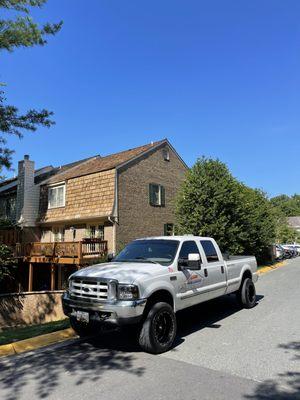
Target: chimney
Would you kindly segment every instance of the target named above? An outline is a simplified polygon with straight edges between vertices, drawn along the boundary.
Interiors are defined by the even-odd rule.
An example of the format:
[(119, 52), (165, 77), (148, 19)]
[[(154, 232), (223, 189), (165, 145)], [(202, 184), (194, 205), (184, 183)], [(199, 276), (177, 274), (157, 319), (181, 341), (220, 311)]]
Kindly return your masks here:
[(34, 168), (35, 166), (34, 161), (29, 160), (29, 155), (24, 155), (24, 159), (18, 162), (18, 176), (17, 199), (17, 203), (16, 212), (17, 222), (22, 226), (30, 226), (32, 218), (31, 219), (32, 205), (32, 195), (35, 190), (34, 179)]

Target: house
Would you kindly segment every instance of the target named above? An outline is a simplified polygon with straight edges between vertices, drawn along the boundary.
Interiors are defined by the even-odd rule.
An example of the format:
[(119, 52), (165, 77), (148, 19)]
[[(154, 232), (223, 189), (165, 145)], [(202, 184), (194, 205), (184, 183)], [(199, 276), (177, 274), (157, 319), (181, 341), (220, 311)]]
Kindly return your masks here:
[(300, 232), (300, 216), (291, 216), (293, 217), (288, 217), (288, 225), (292, 228), (296, 230), (298, 232)]
[(34, 171), (34, 163), (27, 155), (19, 163), (18, 176), (0, 184), (0, 218), (10, 219), (21, 228), (22, 236), (21, 244), (17, 244), (17, 254), (28, 267), (28, 291), (50, 288), (52, 290), (62, 288), (69, 274), (77, 268), (97, 262), (108, 253), (116, 253), (130, 241), (139, 237), (158, 235), (172, 235), (174, 223), (174, 200), (187, 171), (187, 166), (167, 139), (103, 157), (96, 156), (57, 168), (50, 166)]

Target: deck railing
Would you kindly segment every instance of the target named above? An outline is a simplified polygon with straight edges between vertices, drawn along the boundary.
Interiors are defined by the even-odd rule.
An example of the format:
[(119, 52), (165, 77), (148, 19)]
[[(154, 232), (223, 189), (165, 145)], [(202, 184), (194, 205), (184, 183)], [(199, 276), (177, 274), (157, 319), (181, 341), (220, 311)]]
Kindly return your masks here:
[(34, 242), (23, 244), (17, 243), (15, 253), (16, 257), (43, 257), (49, 259), (68, 258), (80, 260), (83, 260), (91, 258), (100, 258), (107, 255), (107, 241), (99, 239), (83, 239), (82, 241), (66, 242)]

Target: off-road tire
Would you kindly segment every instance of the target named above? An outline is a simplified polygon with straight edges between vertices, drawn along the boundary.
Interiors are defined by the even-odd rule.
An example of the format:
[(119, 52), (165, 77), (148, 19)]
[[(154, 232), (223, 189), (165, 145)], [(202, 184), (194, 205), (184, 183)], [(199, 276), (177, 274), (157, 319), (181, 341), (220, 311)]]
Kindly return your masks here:
[(153, 354), (159, 354), (168, 351), (172, 346), (176, 336), (177, 328), (176, 317), (172, 307), (168, 303), (162, 302), (158, 302), (151, 307), (144, 321), (139, 334), (139, 344), (144, 351)]
[(247, 309), (253, 308), (256, 304), (256, 293), (255, 286), (251, 278), (245, 278), (242, 283), (240, 288), (237, 293), (237, 299), (239, 304), (243, 307)]

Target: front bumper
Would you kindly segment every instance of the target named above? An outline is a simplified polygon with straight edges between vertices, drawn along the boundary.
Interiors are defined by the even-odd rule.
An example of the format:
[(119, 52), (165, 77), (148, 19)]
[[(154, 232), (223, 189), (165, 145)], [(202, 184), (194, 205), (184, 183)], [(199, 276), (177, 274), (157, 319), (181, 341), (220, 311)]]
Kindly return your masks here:
[(92, 322), (105, 323), (119, 326), (137, 323), (142, 319), (143, 314), (146, 303), (146, 299), (127, 301), (92, 301), (84, 299), (79, 299), (71, 298), (67, 292), (65, 292), (62, 297), (62, 303), (64, 314), (70, 317), (77, 311), (84, 311), (89, 312), (89, 317)]

